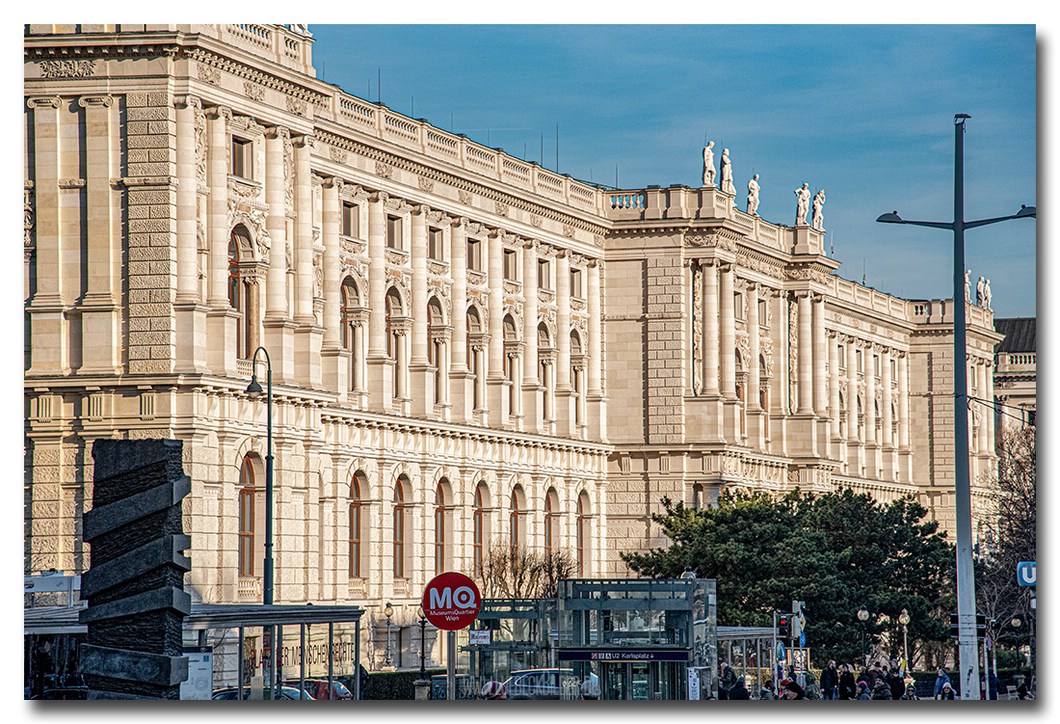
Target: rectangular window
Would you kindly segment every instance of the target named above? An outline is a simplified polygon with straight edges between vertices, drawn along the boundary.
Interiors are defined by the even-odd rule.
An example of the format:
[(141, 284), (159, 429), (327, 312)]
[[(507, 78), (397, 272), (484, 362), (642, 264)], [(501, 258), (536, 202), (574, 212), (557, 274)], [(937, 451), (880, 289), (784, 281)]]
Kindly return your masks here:
[(873, 355), (874, 376), (880, 377), (882, 373), (881, 358), (877, 355)]
[(511, 281), (518, 281), (518, 256), (516, 250), (505, 249), (503, 252), (503, 271), (504, 279)]
[(738, 319), (743, 320), (745, 317), (744, 305), (742, 292), (734, 292), (734, 308), (735, 318)]
[(570, 269), (570, 292), (572, 297), (580, 299), (584, 299), (584, 294), (582, 286), (582, 272), (578, 269)]
[(864, 367), (863, 350), (856, 350), (856, 364), (858, 373), (864, 373)]
[(359, 206), (349, 202), (342, 202), (341, 227), (341, 234), (350, 237), (359, 237)]
[(231, 165), (231, 174), (243, 178), (252, 178), (253, 171), (252, 156), (253, 144), (249, 141), (233, 137), (232, 142)]
[(538, 288), (548, 290), (552, 289), (551, 282), (551, 272), (549, 260), (543, 259), (538, 259)]
[(444, 261), (443, 233), (441, 229), (428, 228), (428, 257), (433, 260)]
[(468, 238), (467, 243), (467, 263), (468, 269), (475, 271), (482, 271), (482, 244), (480, 240)]
[(387, 247), (393, 249), (402, 249), (402, 227), (400, 218), (387, 216)]
[(893, 359), (890, 362), (890, 371), (892, 380), (897, 380), (897, 361)]
[(766, 306), (767, 302), (763, 299), (758, 299), (758, 312), (759, 322), (760, 326), (765, 326), (767, 323), (767, 308)]
[(838, 350), (839, 370), (846, 370), (846, 360), (845, 345), (838, 345)]

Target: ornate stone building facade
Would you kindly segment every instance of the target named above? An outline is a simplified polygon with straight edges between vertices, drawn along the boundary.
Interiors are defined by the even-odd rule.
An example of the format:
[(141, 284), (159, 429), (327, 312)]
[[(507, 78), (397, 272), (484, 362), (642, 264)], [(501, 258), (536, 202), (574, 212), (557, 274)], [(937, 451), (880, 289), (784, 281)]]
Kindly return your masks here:
[[(88, 561), (79, 526), (92, 492), (91, 444), (102, 437), (183, 439), (186, 470), (193, 480), (184, 523), (193, 540), (188, 590), (203, 602), (260, 601), (266, 405), (246, 392), (256, 348), (267, 349), (274, 382), (276, 602), (358, 602), (377, 616), (385, 600), (397, 604), (396, 626), (410, 625), (424, 584), (441, 569), (476, 570), (490, 544), (512, 539), (536, 550), (570, 550), (584, 576), (625, 575), (619, 552), (663, 543), (649, 519), (664, 496), (704, 505), (726, 487), (776, 491), (852, 487), (885, 500), (915, 494), (952, 530), (952, 331), (950, 301), (907, 301), (840, 279), (817, 224), (786, 227), (737, 210), (734, 195), (712, 186), (612, 191), (573, 180), (358, 98), (314, 78), (310, 36), (296, 25), (29, 25), (25, 34), (26, 570), (82, 571)], [(969, 309), (969, 367), (973, 395), (991, 397), (994, 333), (989, 309)], [(973, 480), (994, 461), (990, 416), (973, 420)]]

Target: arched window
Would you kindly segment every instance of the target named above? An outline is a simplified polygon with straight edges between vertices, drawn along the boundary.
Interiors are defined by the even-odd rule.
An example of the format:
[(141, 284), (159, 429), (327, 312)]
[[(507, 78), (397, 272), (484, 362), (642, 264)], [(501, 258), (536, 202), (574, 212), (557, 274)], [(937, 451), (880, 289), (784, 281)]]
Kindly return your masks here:
[(481, 575), (483, 567), (483, 555), (485, 536), (485, 527), (486, 523), (485, 514), (486, 497), (487, 493), (483, 484), (479, 484), (475, 492), (473, 506), (473, 539), (472, 543), (473, 553), (472, 569), (475, 575)]
[(395, 318), (401, 314), (402, 307), (400, 296), (395, 288), (391, 287), (388, 291), (385, 298), (386, 332), (387, 352), (387, 356), (394, 360), (397, 354), (396, 331), (393, 322)]
[(360, 307), (360, 297), (358, 289), (352, 278), (346, 278), (341, 286), (341, 303), (340, 314), (342, 334), (341, 333), (343, 347), (351, 352), (350, 359), (349, 390), (359, 390), (363, 386), (361, 377), (362, 337), (356, 321), (355, 311)]
[(525, 540), (523, 520), (525, 513), (525, 504), (523, 491), (521, 486), (516, 485), (512, 492), (510, 510), (510, 528), (509, 532), (510, 542), (512, 546), (523, 547), (525, 544)]
[(443, 340), (439, 335), (439, 331), (444, 325), (445, 321), (441, 305), (437, 297), (432, 297), (428, 304), (427, 315), (427, 341), (428, 363), (434, 367), (433, 376), (434, 402), (439, 403), (447, 402), (444, 382), (448, 375), (448, 366), (447, 355), (443, 354)]
[(252, 248), (248, 231), (242, 225), (238, 225), (232, 230), (228, 250), (228, 300), (231, 308), (238, 312), (236, 346), (237, 358), (246, 359), (252, 354), (257, 345), (256, 322), (256, 305), (253, 298), (257, 286), (250, 283), (244, 278), (240, 263), (244, 261), (244, 250)]
[(704, 506), (704, 489), (702, 483), (694, 483), (692, 487), (692, 496), (691, 507), (695, 510), (701, 510)]
[(406, 499), (403, 482), (404, 478), (399, 478), (398, 482), (394, 485), (392, 514), (393, 536), (393, 578), (406, 578), (405, 558), (406, 552), (406, 525), (407, 521), (406, 510)]
[(480, 317), (477, 310), (474, 306), (469, 306), (466, 315), (467, 337), (467, 358), (471, 375), (471, 384), (473, 392), (472, 407), (475, 411), (483, 407), (484, 402), (479, 382), (482, 375), (481, 365), (482, 365), (481, 352), (473, 348), (472, 339), (480, 337), (483, 331)]
[(363, 473), (357, 472), (351, 480), (349, 510), (349, 577), (354, 578), (362, 578), (362, 502), (361, 483), (363, 479)]
[(434, 520), (435, 524), (434, 555), (435, 573), (439, 574), (447, 570), (447, 540), (448, 536), (447, 515), (448, 498), (447, 493), (447, 481), (443, 478), (436, 487)]
[(558, 541), (558, 497), (554, 488), (550, 488), (546, 494), (544, 502), (544, 552), (546, 557), (551, 556), (555, 549)]
[(584, 491), (578, 496), (576, 507), (576, 564), (579, 577), (589, 574), (588, 566), (590, 552), (589, 507), (588, 496)]
[(256, 493), (254, 471), (250, 457), (246, 456), (243, 460), (240, 473), (240, 487), (238, 499), (238, 576), (255, 576), (254, 560), (256, 528), (255, 511)]

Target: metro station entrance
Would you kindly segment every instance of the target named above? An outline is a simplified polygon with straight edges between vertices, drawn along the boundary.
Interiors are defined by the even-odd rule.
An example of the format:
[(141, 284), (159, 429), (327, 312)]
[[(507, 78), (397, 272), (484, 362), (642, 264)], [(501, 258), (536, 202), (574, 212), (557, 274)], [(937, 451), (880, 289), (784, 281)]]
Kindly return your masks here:
[(684, 698), (682, 674), (687, 666), (676, 662), (654, 661), (622, 662), (610, 661), (601, 663), (601, 698), (605, 700), (674, 700)]

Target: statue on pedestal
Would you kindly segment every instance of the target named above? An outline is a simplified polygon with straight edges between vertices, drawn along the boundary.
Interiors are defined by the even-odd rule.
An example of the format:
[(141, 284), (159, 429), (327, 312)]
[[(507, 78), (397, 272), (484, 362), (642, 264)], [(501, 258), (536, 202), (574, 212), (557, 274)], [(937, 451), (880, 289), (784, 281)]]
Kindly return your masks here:
[(806, 216), (809, 208), (810, 194), (808, 187), (808, 183), (805, 183), (794, 191), (797, 198), (796, 226), (802, 225), (806, 225)]
[(972, 301), (971, 295), (970, 269), (966, 270), (964, 280), (965, 298), (968, 303)]
[(729, 151), (726, 147), (722, 152), (721, 169), (721, 189), (722, 191), (735, 196), (735, 188), (733, 184), (731, 164), (729, 157)]
[(981, 275), (976, 283), (976, 301), (975, 299), (976, 306), (984, 306), (985, 290), (985, 278)]
[(714, 186), (715, 175), (713, 147), (715, 142), (709, 141), (703, 150), (703, 175), (702, 184), (704, 187), (709, 186)]
[(822, 187), (813, 198), (813, 208), (812, 225), (814, 229), (823, 230), (823, 205), (825, 202), (825, 195), (824, 190)]
[(757, 181), (760, 176), (755, 173), (748, 183), (747, 209), (747, 213), (751, 215), (757, 215), (757, 209), (759, 205), (759, 194), (760, 186)]
[(987, 309), (992, 309), (991, 304), (992, 297), (992, 293), (990, 287), (990, 280), (986, 278), (984, 285), (984, 302), (983, 306)]

